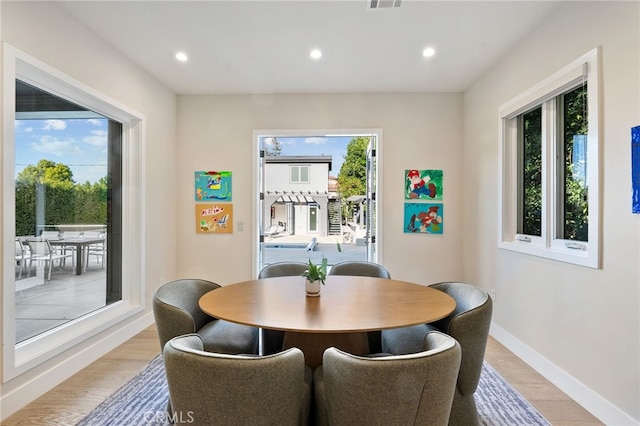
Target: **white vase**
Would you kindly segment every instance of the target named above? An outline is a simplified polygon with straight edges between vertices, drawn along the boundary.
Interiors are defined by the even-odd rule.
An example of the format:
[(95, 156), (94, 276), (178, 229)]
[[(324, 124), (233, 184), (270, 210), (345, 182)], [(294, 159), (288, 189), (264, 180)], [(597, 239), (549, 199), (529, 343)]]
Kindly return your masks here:
[(321, 286), (321, 281), (319, 280), (311, 281), (307, 279), (305, 281), (305, 291), (307, 296), (311, 297), (315, 297), (320, 296)]

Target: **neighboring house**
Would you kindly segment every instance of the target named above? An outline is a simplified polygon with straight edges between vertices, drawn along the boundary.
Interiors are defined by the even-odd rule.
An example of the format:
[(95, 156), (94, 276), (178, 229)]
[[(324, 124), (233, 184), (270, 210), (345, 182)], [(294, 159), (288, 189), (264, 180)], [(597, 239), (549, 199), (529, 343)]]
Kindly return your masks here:
[[(332, 160), (332, 156), (266, 156), (265, 161), (265, 188), (264, 201), (265, 209), (263, 221), (266, 235), (272, 235), (276, 232), (282, 234), (312, 235), (324, 236), (335, 232), (340, 233), (340, 216), (339, 200), (335, 191), (330, 192), (329, 183)], [(337, 228), (329, 225), (337, 221)], [(338, 218), (330, 212), (337, 212)]]

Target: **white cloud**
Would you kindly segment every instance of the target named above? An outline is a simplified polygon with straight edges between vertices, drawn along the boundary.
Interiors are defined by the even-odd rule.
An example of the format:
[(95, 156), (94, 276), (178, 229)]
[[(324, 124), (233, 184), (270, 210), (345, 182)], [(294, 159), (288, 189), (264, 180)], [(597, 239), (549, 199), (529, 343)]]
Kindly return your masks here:
[(43, 130), (62, 130), (66, 129), (67, 125), (65, 121), (63, 120), (55, 120), (51, 119), (53, 120), (45, 120), (43, 127)]
[(324, 137), (309, 137), (304, 139), (304, 143), (306, 144), (321, 145), (328, 143), (328, 139)]
[(86, 143), (93, 146), (99, 147), (107, 145), (107, 132), (103, 130), (91, 130), (91, 136), (86, 137), (82, 139), (82, 142)]
[(88, 119), (87, 122), (88, 123), (92, 125), (98, 126), (102, 126), (104, 120), (96, 119)]
[(33, 151), (52, 155), (60, 157), (70, 155), (76, 155), (82, 153), (72, 138), (61, 140), (48, 135), (42, 137), (38, 142), (30, 144)]

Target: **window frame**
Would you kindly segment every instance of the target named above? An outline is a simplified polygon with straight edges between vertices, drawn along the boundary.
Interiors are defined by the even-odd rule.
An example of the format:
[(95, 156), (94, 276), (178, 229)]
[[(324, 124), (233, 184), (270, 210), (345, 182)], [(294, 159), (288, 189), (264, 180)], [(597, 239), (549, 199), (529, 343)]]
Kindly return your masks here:
[[(600, 77), (600, 48), (594, 48), (549, 77), (500, 107), (499, 112), (500, 168), (500, 218), (498, 242), (498, 248), (593, 268), (601, 268), (601, 257), (600, 236), (601, 232), (600, 175), (601, 84)], [(584, 242), (557, 238), (558, 219), (562, 216), (559, 212), (558, 181), (561, 177), (557, 171), (560, 164), (555, 158), (565, 158), (561, 154), (562, 146), (558, 137), (556, 118), (557, 105), (556, 98), (583, 83), (587, 84), (588, 131), (587, 146), (588, 224), (588, 241)], [(541, 105), (543, 106), (542, 119), (542, 171), (541, 236), (521, 234), (517, 232), (518, 218), (519, 153), (518, 146), (519, 135), (517, 117)]]
[[(2, 383), (6, 382), (30, 370), (131, 316), (144, 311), (144, 273), (143, 262), (145, 249), (143, 224), (144, 210), (144, 132), (146, 118), (141, 114), (104, 95), (37, 59), (4, 42), (3, 47), (3, 137), (2, 156), (3, 160), (3, 230), (2, 234), (3, 252), (3, 313), (3, 354)], [(15, 117), (15, 79), (27, 82), (122, 123), (123, 152), (122, 171), (122, 299), (107, 306), (21, 343), (15, 344), (15, 302), (12, 249), (15, 233), (15, 188), (14, 127)]]

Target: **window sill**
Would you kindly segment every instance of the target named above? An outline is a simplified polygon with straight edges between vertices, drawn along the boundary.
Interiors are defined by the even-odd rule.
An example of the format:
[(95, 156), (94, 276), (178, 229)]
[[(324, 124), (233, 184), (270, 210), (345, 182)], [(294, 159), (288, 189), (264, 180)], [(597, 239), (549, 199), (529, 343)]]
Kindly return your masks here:
[(12, 366), (8, 361), (3, 371), (3, 382), (7, 381), (18, 376), (69, 349), (81, 342), (138, 313), (143, 311), (143, 306), (130, 304), (125, 302), (117, 302), (104, 308), (84, 316), (76, 320), (35, 337), (15, 346), (15, 361)]
[(537, 245), (532, 245), (531, 243), (522, 241), (503, 241), (499, 243), (499, 248), (506, 250), (553, 260), (597, 269), (600, 267), (599, 263), (599, 259), (587, 250), (577, 250), (569, 248), (551, 247), (545, 247)]

